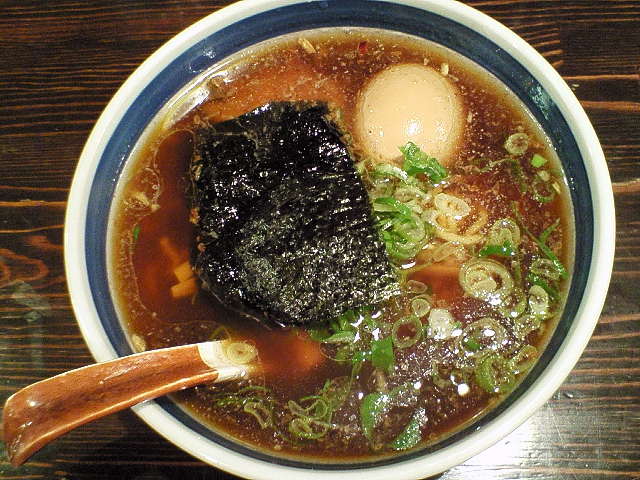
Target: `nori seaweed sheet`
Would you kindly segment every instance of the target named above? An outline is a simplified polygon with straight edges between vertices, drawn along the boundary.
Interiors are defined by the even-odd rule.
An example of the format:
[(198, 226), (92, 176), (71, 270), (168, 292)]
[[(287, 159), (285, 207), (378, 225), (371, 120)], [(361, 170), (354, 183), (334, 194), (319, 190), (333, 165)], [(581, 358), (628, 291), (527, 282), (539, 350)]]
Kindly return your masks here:
[(197, 247), (195, 251), (195, 270), (205, 287), (224, 304), (248, 316), (284, 326), (326, 321), (350, 309), (382, 302), (399, 292), (397, 279), (375, 226), (367, 193), (339, 130), (329, 119), (329, 110), (326, 104), (299, 102), (278, 102), (264, 105), (235, 119), (201, 128), (196, 134), (195, 150), (190, 169), (192, 188), (192, 219), (197, 225)]

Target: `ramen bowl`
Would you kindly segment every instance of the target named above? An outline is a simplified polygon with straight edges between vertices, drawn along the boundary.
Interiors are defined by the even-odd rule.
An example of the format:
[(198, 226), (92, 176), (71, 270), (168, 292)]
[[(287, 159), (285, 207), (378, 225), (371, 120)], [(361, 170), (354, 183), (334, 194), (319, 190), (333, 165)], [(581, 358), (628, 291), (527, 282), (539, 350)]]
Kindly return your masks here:
[(564, 311), (538, 362), (519, 385), (504, 401), (467, 427), (428, 447), (368, 461), (332, 463), (287, 457), (247, 446), (215, 431), (181, 409), (173, 400), (163, 398), (134, 407), (134, 411), (161, 435), (185, 451), (211, 465), (239, 476), (255, 479), (288, 478), (324, 478), (415, 479), (437, 474), (470, 458), (510, 433), (536, 411), (558, 388), (578, 360), (599, 318), (612, 268), (613, 254), (614, 211), (612, 191), (604, 156), (592, 126), (573, 93), (557, 73), (531, 46), (498, 22), (459, 2), (436, 0), (361, 0), (339, 1), (249, 0), (231, 5), (199, 21), (166, 43), (137, 69), (114, 96), (95, 125), (80, 158), (70, 192), (65, 227), (65, 255), (67, 278), (74, 311), (86, 342), (98, 362), (133, 353), (131, 345), (117, 311), (108, 275), (109, 216), (119, 180), (138, 142), (160, 111), (182, 90), (214, 66), (240, 50), (281, 35), (324, 27), (368, 27), (404, 33), (437, 43), (480, 65), (507, 86), (526, 106), (547, 135), (562, 164), (573, 209), (571, 213), (575, 231), (573, 271)]

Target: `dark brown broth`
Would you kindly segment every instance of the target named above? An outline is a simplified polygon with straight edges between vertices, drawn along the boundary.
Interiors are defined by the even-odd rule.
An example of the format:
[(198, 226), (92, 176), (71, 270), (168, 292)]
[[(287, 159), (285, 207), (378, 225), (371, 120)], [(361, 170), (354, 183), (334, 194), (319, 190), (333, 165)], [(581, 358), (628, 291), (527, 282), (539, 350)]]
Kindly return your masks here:
[[(447, 192), (460, 194), (487, 209), (489, 226), (494, 220), (511, 215), (511, 200), (518, 200), (531, 215), (527, 220), (530, 229), (538, 234), (567, 208), (559, 199), (542, 208), (532, 200), (523, 199), (509, 172), (502, 168), (485, 175), (469, 174), (467, 160), (478, 156), (501, 157), (506, 136), (522, 127), (534, 137), (534, 150), (554, 158), (541, 133), (523, 109), (494, 80), (443, 50), (401, 37), (354, 30), (347, 34), (307, 34), (317, 52), (308, 54), (294, 38), (240, 59), (224, 68), (230, 80), (223, 82), (221, 72), (213, 72), (207, 81), (211, 92), (210, 99), (168, 128), (160, 128), (150, 134), (130, 169), (127, 183), (119, 193), (122, 206), (113, 218), (113, 278), (120, 308), (137, 345), (147, 349), (207, 340), (220, 324), (228, 326), (235, 338), (248, 339), (257, 345), (266, 374), (254, 382), (268, 386), (282, 403), (317, 392), (327, 378), (350, 374), (350, 368), (327, 360), (310, 371), (287, 359), (288, 352), (314, 343), (298, 330), (272, 330), (238, 317), (203, 293), (174, 301), (168, 291), (177, 282), (171, 270), (188, 258), (194, 237), (186, 196), (187, 168), (192, 152), (192, 129), (204, 118), (213, 122), (228, 119), (273, 100), (325, 100), (341, 108), (347, 129), (352, 129), (357, 92), (370, 75), (392, 64), (410, 62), (424, 63), (438, 68), (445, 62), (463, 97), (465, 108), (471, 113), (462, 144), (457, 154)], [(333, 421), (345, 427), (340, 433), (332, 431), (320, 442), (291, 442), (269, 429), (260, 429), (252, 416), (212, 406), (212, 399), (222, 388), (237, 389), (237, 385), (198, 388), (178, 393), (177, 398), (212, 424), (231, 435), (256, 446), (286, 454), (331, 458), (364, 457), (374, 454), (364, 437), (351, 433), (359, 428), (358, 392), (365, 394), (374, 390), (371, 368), (364, 368), (344, 406), (337, 411)], [(469, 393), (460, 397), (453, 388), (439, 388), (427, 372), (431, 358), (439, 358), (433, 343), (423, 342), (397, 352), (393, 386), (422, 377), (420, 401), (429, 411), (429, 418), (423, 429), (425, 441), (435, 442), (484, 412), (489, 404), (499, 401), (471, 382)], [(463, 296), (455, 275), (424, 269), (411, 277), (429, 284), (437, 298), (435, 306), (447, 306), (463, 327), (491, 313), (482, 302)], [(412, 412), (399, 409), (393, 412), (398, 421), (384, 432), (387, 441), (399, 433), (399, 426), (405, 425)], [(569, 247), (560, 234), (554, 234), (552, 246), (561, 246), (566, 260)], [(543, 347), (546, 336), (538, 330), (529, 335), (530, 342)], [(161, 245), (162, 238), (172, 247), (170, 255)]]

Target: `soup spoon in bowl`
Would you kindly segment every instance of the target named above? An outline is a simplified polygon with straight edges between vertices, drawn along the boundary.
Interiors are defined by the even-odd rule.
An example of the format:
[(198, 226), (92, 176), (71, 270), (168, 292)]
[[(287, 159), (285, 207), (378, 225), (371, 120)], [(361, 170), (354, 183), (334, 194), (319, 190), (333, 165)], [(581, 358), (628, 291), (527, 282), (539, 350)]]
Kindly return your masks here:
[(140, 403), (176, 391), (204, 383), (213, 383), (246, 378), (258, 370), (256, 348), (244, 342), (228, 340), (222, 340), (146, 351), (66, 372), (23, 388), (7, 399), (3, 411), (3, 436), (10, 462), (15, 466), (20, 465), (41, 448), (58, 437), (81, 425)]

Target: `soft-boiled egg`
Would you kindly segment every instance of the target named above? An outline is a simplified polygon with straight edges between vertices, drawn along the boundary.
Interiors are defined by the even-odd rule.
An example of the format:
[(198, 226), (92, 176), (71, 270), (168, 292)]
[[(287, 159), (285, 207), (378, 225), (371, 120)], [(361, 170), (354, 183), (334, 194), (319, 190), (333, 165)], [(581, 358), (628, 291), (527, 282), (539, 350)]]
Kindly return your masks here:
[(388, 68), (375, 75), (365, 86), (359, 95), (356, 113), (356, 133), (367, 154), (377, 161), (392, 162), (400, 157), (399, 147), (410, 141), (445, 165), (451, 162), (460, 141), (464, 119), (462, 102), (456, 87), (446, 76), (432, 68), (419, 64), (400, 64)]

